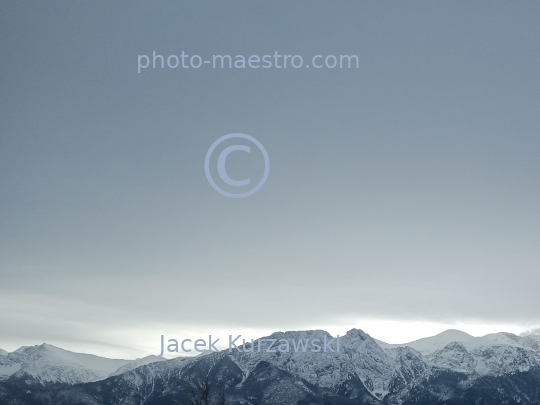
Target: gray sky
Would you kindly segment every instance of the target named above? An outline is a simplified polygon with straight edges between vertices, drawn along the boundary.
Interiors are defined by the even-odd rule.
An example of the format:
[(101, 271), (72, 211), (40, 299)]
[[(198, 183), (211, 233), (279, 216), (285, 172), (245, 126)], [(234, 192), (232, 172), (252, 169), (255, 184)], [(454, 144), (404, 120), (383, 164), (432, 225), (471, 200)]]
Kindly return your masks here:
[[(539, 2), (515, 2), (255, 1), (210, 1), (190, 2), (1, 2), (0, 16), (0, 347), (10, 351), (21, 345), (46, 342), (80, 350), (119, 357), (157, 351), (159, 334), (259, 333), (285, 329), (361, 327), (376, 337), (396, 342), (407, 336), (406, 325), (489, 325), (530, 331), (540, 325), (538, 306), (540, 248), (540, 158)], [(264, 145), (272, 162), (268, 180), (259, 192), (245, 199), (228, 199), (211, 188), (204, 174), (204, 157), (211, 144), (223, 135), (237, 132), (252, 135)], [(137, 74), (137, 54), (163, 54), (233, 55), (300, 54), (308, 63), (313, 55), (357, 54), (360, 69), (147, 69)], [(229, 157), (231, 178), (260, 177), (260, 158), (236, 152)], [(369, 330), (379, 321), (405, 326), (400, 330)]]

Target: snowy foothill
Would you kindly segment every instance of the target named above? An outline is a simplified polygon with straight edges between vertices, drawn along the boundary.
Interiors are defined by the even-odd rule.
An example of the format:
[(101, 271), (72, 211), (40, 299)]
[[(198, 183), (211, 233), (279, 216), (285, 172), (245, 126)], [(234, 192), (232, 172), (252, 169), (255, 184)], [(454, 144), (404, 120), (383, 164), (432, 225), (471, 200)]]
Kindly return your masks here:
[(142, 359), (133, 360), (111, 359), (88, 354), (76, 353), (47, 344), (32, 346), (24, 346), (11, 353), (7, 353), (0, 358), (0, 381), (14, 375), (22, 376), (26, 375), (32, 377), (41, 382), (57, 382), (71, 384), (101, 380), (113, 374), (118, 370), (131, 364), (135, 367), (155, 361), (162, 361), (162, 359), (152, 356)]

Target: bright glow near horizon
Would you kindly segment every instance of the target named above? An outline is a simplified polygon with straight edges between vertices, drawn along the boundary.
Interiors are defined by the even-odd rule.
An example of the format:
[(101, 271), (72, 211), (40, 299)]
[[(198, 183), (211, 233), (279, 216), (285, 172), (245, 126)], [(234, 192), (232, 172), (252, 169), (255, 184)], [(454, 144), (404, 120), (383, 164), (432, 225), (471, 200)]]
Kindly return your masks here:
[[(160, 350), (160, 335), (165, 333), (165, 339), (190, 339), (207, 338), (209, 334), (222, 340), (216, 345), (220, 349), (226, 349), (228, 336), (241, 334), (246, 341), (269, 335), (278, 330), (246, 328), (226, 328), (222, 326), (214, 329), (203, 327), (188, 328), (175, 325), (161, 325), (156, 327), (134, 330), (121, 330), (111, 331), (98, 342), (49, 341), (45, 342), (8, 342), (0, 343), (0, 349), (11, 352), (22, 346), (38, 345), (44, 343), (48, 343), (61, 348), (75, 352), (92, 354), (110, 358), (124, 358), (129, 359), (145, 357), (149, 355), (158, 355)], [(375, 339), (394, 344), (401, 344), (436, 335), (448, 329), (456, 329), (477, 337), (499, 332), (508, 332), (518, 335), (535, 329), (535, 325), (491, 323), (458, 322), (454, 323), (368, 319), (364, 319), (348, 324), (305, 327), (297, 330), (321, 329), (326, 330), (334, 336), (342, 336), (349, 330), (354, 328), (361, 329)], [(194, 354), (178, 352), (178, 355), (165, 355), (166, 359)]]
[[(477, 337), (499, 332), (508, 332), (518, 335), (534, 328), (528, 325), (493, 323), (484, 323), (462, 322), (450, 323), (421, 321), (387, 320), (366, 319), (353, 323), (356, 325), (363, 325), (358, 328), (369, 334), (373, 338), (392, 344), (401, 344), (411, 342), (419, 339), (436, 335), (449, 329), (456, 329)], [(343, 333), (343, 327), (330, 328), (331, 333), (335, 330)], [(345, 331), (355, 327), (351, 325)]]

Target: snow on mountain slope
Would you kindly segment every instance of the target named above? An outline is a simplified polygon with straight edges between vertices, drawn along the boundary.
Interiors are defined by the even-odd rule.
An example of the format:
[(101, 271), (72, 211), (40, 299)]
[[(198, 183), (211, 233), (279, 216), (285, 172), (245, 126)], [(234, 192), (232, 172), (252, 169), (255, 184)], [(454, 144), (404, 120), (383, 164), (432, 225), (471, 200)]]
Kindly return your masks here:
[(111, 376), (115, 376), (134, 369), (141, 366), (150, 364), (152, 363), (166, 361), (167, 359), (153, 355), (148, 356), (143, 358), (137, 359), (129, 363), (122, 366), (109, 375)]
[[(177, 381), (182, 375), (183, 369), (188, 367), (202, 358), (206, 357), (193, 356), (191, 357), (180, 357), (164, 361), (146, 364), (112, 377), (116, 387), (119, 391), (126, 390), (131, 395), (135, 395), (146, 400), (153, 392), (157, 384), (174, 390)], [(214, 352), (213, 355), (220, 354)], [(172, 382), (173, 386), (169, 386)]]
[(4, 350), (0, 349), (0, 356), (7, 356), (8, 354), (8, 352)]
[[(303, 352), (300, 348), (300, 352), (295, 352), (293, 348), (288, 352), (266, 352), (267, 345), (263, 344), (260, 353), (255, 347), (255, 352), (240, 353), (235, 349), (230, 353), (233, 360), (242, 370), (246, 376), (251, 372), (259, 362), (265, 361), (291, 373), (297, 374), (311, 383), (325, 387), (332, 387), (344, 378), (350, 373), (354, 373), (354, 369), (350, 363), (346, 362), (339, 362), (335, 352), (311, 352), (310, 348)], [(318, 339), (322, 341), (325, 339), (332, 339), (331, 335), (325, 331), (317, 330), (312, 331), (298, 332), (277, 332), (267, 337), (260, 339), (277, 339), (275, 340), (285, 339), (291, 342), (294, 338), (294, 342)], [(245, 348), (249, 351), (251, 348), (251, 344), (246, 342)], [(341, 349), (343, 354), (343, 340), (341, 340)], [(336, 349), (335, 340), (332, 348)], [(256, 342), (254, 346), (258, 346)]]
[(15, 373), (20, 369), (21, 365), (21, 364), (16, 362), (12, 360), (6, 355), (7, 356), (2, 355), (1, 357), (0, 355), (0, 381), (2, 381), (6, 379), (10, 376)]
[(399, 347), (388, 350), (390, 354), (394, 359), (392, 379), (387, 392), (396, 392), (403, 389), (410, 384), (414, 384), (428, 377), (431, 372), (432, 367), (425, 359), (420, 352), (408, 347)]
[(490, 334), (480, 337), (475, 337), (458, 330), (447, 330), (439, 334), (431, 337), (423, 338), (412, 342), (400, 344), (390, 344), (380, 341), (376, 341), (380, 346), (386, 349), (398, 347), (410, 347), (420, 352), (425, 356), (430, 355), (444, 348), (450, 343), (455, 342), (462, 343), (469, 351), (483, 346), (506, 345), (520, 347), (535, 350), (540, 350), (540, 336), (534, 335), (523, 337), (511, 333), (503, 332)]
[[(390, 391), (391, 387), (401, 387), (425, 376), (430, 367), (420, 353), (410, 348), (398, 348), (386, 350), (382, 349), (373, 338), (361, 330), (353, 329), (340, 339), (340, 351), (330, 352), (296, 352), (291, 348), (290, 352), (274, 353), (267, 353), (263, 350), (259, 353), (240, 353), (235, 350), (231, 353), (232, 359), (243, 371), (247, 377), (260, 361), (268, 362), (317, 386), (331, 389), (335, 391), (345, 381), (350, 381), (356, 378), (360, 380), (369, 393), (378, 398), (384, 398)], [(320, 339), (320, 341), (332, 339), (331, 335), (327, 332), (319, 330), (313, 331), (300, 331), (278, 332), (271, 335), (267, 339), (284, 339), (291, 341)], [(249, 350), (251, 344), (245, 344)], [(336, 343), (332, 346), (336, 349)]]
[[(338, 352), (335, 338), (331, 346), (333, 350), (312, 352), (310, 346), (304, 350), (294, 350), (292, 341), (320, 339), (320, 346), (323, 347), (324, 337), (329, 341), (333, 337), (325, 331), (316, 330), (314, 331), (288, 332), (277, 332), (263, 339), (274, 339), (278, 341), (274, 346), (275, 351), (267, 352), (267, 343), (263, 343), (259, 353), (255, 342), (253, 352), (240, 352), (236, 349), (210, 353), (204, 356), (196, 356), (189, 358), (179, 358), (162, 362), (152, 363), (118, 375), (118, 383), (133, 395), (137, 395), (144, 398), (152, 392), (155, 385), (178, 384), (174, 381), (182, 381), (182, 385), (189, 384), (196, 369), (206, 369), (208, 365), (227, 364), (219, 373), (238, 370), (243, 377), (239, 384), (253, 384), (253, 379), (257, 380), (257, 370), (268, 366), (275, 371), (280, 370), (324, 389), (332, 388), (330, 391), (351, 389), (356, 396), (371, 398), (370, 392), (383, 397), (388, 391), (388, 386), (392, 380), (394, 360), (378, 346), (374, 340), (362, 331), (356, 330), (349, 331), (340, 341), (340, 351)], [(291, 342), (290, 351), (284, 352), (277, 350), (280, 338)], [(251, 342), (246, 342), (246, 349), (251, 349)], [(237, 342), (239, 347), (243, 349), (242, 342)]]
[(454, 371), (469, 373), (476, 373), (481, 376), (491, 375), (496, 376), (527, 371), (540, 366), (540, 356), (538, 352), (530, 349), (514, 345), (502, 344), (480, 345), (476, 342), (472, 345), (463, 344), (456, 342), (449, 344), (444, 348), (428, 356), (428, 360), (437, 366), (444, 368), (448, 368)]
[[(362, 398), (368, 403), (373, 396), (381, 400), (390, 394), (417, 386), (428, 379), (433, 368), (420, 352), (408, 347), (400, 347), (384, 350), (369, 335), (358, 329), (353, 329), (340, 338), (340, 349), (338, 353), (335, 337), (332, 346), (334, 350), (312, 352), (310, 349), (295, 351), (292, 343), (289, 351), (281, 351), (266, 352), (266, 343), (257, 351), (257, 342), (246, 342), (245, 347), (239, 342), (238, 346), (248, 352), (241, 352), (235, 349), (186, 359), (176, 359), (142, 366), (117, 376), (119, 383), (127, 393), (144, 398), (152, 393), (155, 386), (165, 386), (167, 391), (175, 388), (180, 380), (187, 384), (191, 379), (195, 369), (201, 368), (200, 364), (230, 364), (224, 368), (232, 372), (237, 367), (241, 371), (242, 379), (239, 385), (240, 389), (255, 378), (258, 370), (264, 363), (316, 386), (334, 393), (341, 392), (353, 395), (349, 398)], [(276, 339), (275, 350), (281, 339), (294, 342), (318, 339), (322, 342), (333, 338), (329, 333), (321, 330), (278, 332), (261, 339)]]
[[(451, 330), (432, 337), (401, 345), (392, 345), (376, 341), (361, 330), (353, 329), (340, 338), (340, 352), (335, 341), (331, 346), (336, 351), (295, 351), (291, 343), (289, 352), (266, 352), (266, 343), (259, 352), (240, 352), (235, 349), (187, 358), (179, 358), (166, 361), (162, 358), (150, 356), (132, 361), (104, 359), (96, 356), (74, 353), (48, 345), (22, 347), (14, 352), (0, 356), (0, 381), (11, 377), (35, 380), (43, 384), (57, 382), (71, 384), (101, 380), (111, 375), (122, 383), (126, 390), (144, 398), (153, 392), (155, 384), (173, 389), (172, 383), (184, 382), (197, 369), (202, 373), (214, 363), (223, 362), (224, 370), (240, 376), (241, 384), (258, 378), (255, 371), (268, 366), (268, 370), (281, 370), (293, 376), (330, 392), (353, 392), (361, 398), (405, 398), (418, 387), (428, 386), (433, 377), (459, 375), (471, 383), (485, 376), (511, 375), (540, 368), (540, 337), (533, 336), (521, 337), (506, 333), (491, 334), (478, 338), (459, 331)], [(265, 339), (277, 339), (274, 349), (278, 347), (280, 338), (292, 341), (320, 339), (321, 347), (324, 339), (333, 339), (329, 333), (321, 330), (277, 332)], [(246, 342), (246, 349), (252, 345)]]
[(525, 336), (523, 337), (523, 341), (526, 345), (534, 350), (536, 350), (540, 351), (540, 335), (528, 335), (530, 336)]
[(62, 383), (73, 384), (98, 380), (105, 378), (119, 368), (132, 361), (109, 359), (92, 355), (76, 353), (65, 350), (47, 344), (43, 344), (38, 346), (22, 347), (4, 357), (0, 358), (0, 380), (4, 380), (12, 376), (18, 377), (25, 376), (31, 377), (41, 383)]
[(388, 344), (381, 341), (381, 346), (385, 348), (406, 347), (411, 347), (424, 355), (428, 355), (442, 349), (450, 343), (455, 342), (463, 343), (475, 338), (475, 337), (459, 330), (449, 329), (437, 335), (420, 339), (412, 342), (401, 344)]
[(443, 368), (447, 368), (455, 371), (469, 374), (474, 372), (477, 362), (473, 355), (469, 352), (463, 344), (458, 342), (451, 342), (443, 348), (428, 356), (428, 360), (432, 362), (435, 365)]
[(506, 345), (525, 348), (535, 350), (540, 350), (540, 338), (536, 339), (534, 335), (524, 337), (505, 332), (500, 332), (486, 335), (484, 336), (475, 338), (466, 344), (471, 348), (476, 347), (498, 345)]
[(367, 334), (361, 330), (357, 329), (351, 329), (343, 338), (343, 352), (353, 366), (355, 371), (368, 390), (377, 397), (382, 398), (387, 395), (396, 367), (395, 359), (390, 356)]
[(435, 336), (424, 338), (409, 343), (393, 345), (382, 342), (378, 343), (387, 350), (398, 347), (410, 347), (422, 353), (433, 366), (443, 368), (462, 373), (476, 374), (480, 376), (490, 375), (495, 376), (511, 373), (526, 371), (540, 366), (540, 338), (535, 335), (523, 337), (510, 333), (503, 332), (490, 334), (480, 337), (475, 337), (458, 330), (448, 330)]
[[(482, 340), (458, 331), (448, 331), (435, 337), (413, 342), (416, 347), (429, 354), (425, 356), (418, 350), (409, 346), (399, 345), (383, 348), (369, 335), (358, 329), (353, 329), (340, 339), (340, 351), (314, 352), (309, 350), (295, 352), (292, 345), (289, 352), (266, 352), (264, 343), (259, 353), (254, 342), (254, 352), (250, 352), (251, 343), (246, 342), (245, 347), (249, 352), (240, 352), (234, 349), (230, 352), (226, 350), (216, 357), (218, 353), (208, 354), (210, 358), (222, 359), (223, 355), (230, 358), (241, 370), (244, 377), (243, 381), (247, 380), (261, 362), (267, 363), (320, 387), (337, 392), (344, 383), (357, 380), (376, 398), (382, 399), (393, 393), (404, 392), (426, 383), (438, 370), (445, 369), (470, 376), (471, 382), (485, 375), (496, 376), (530, 370), (540, 365), (540, 357), (533, 349), (507, 344), (491, 344), (491, 342), (500, 342), (503, 337)], [(129, 384), (136, 391), (140, 390), (147, 378), (158, 378), (165, 380), (172, 375), (183, 375), (185, 366), (198, 361), (196, 357), (189, 361), (179, 360), (156, 363), (137, 368), (136, 373), (125, 373), (121, 375), (132, 380)], [(320, 339), (320, 341), (333, 339), (329, 333), (321, 330), (303, 331), (277, 332), (263, 339), (276, 339), (275, 350), (281, 339), (292, 341)], [(452, 341), (460, 338), (464, 343)], [(440, 348), (430, 353), (436, 346)], [(146, 390), (150, 389), (147, 383)], [(333, 346), (336, 350), (335, 340)]]
[(484, 336), (475, 338), (474, 341), (481, 345), (504, 344), (521, 346), (523, 342), (523, 338), (514, 334), (505, 332), (496, 333), (488, 334)]
[(474, 348), (471, 352), (477, 362), (475, 370), (479, 375), (488, 375), (497, 376), (519, 372), (529, 371), (533, 368), (540, 366), (540, 356), (535, 352), (529, 349), (517, 346), (509, 345), (492, 345), (488, 346), (481, 346)]

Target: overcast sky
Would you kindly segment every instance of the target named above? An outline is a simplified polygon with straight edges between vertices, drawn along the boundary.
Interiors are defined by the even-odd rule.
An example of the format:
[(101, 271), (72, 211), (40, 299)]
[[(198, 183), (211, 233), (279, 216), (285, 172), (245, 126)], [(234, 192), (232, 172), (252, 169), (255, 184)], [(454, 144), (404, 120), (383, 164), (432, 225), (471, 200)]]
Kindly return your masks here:
[[(402, 342), (454, 326), (475, 334), (504, 328), (515, 333), (539, 327), (540, 243), (540, 47), (540, 3), (533, 1), (510, 2), (260, 1), (211, 1), (192, 2), (26, 1), (0, 4), (0, 349), (13, 350), (22, 345), (46, 343), (118, 358), (158, 353), (160, 336), (232, 333), (254, 336), (278, 330), (325, 329), (340, 333), (354, 326), (388, 342)], [(270, 173), (264, 186), (254, 195), (240, 199), (224, 197), (212, 188), (205, 177), (204, 158), (213, 141), (228, 133), (248, 133), (263, 144), (270, 158)], [(359, 69), (273, 69), (150, 68), (137, 72), (138, 55), (153, 53), (165, 55), (232, 55), (299, 54), (307, 64), (314, 55), (358, 54)], [(254, 153), (232, 152), (227, 161), (227, 171), (233, 179), (260, 178), (261, 158)]]

